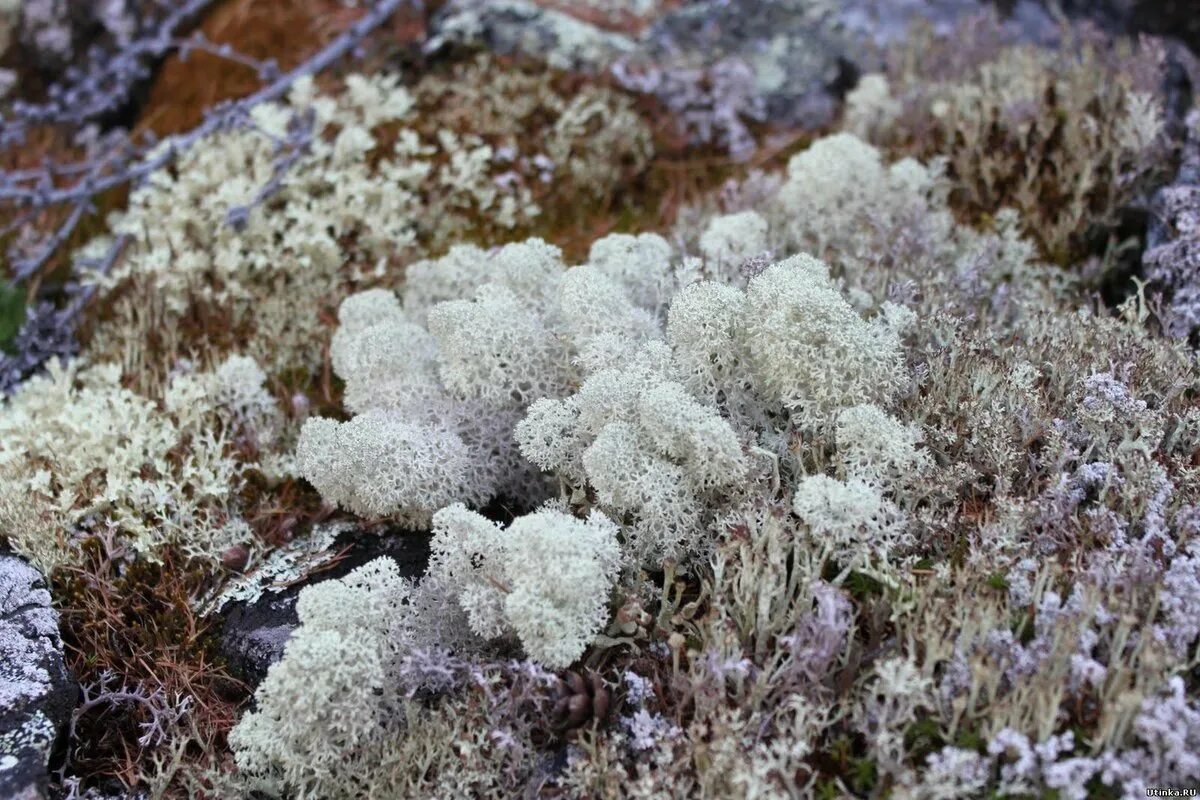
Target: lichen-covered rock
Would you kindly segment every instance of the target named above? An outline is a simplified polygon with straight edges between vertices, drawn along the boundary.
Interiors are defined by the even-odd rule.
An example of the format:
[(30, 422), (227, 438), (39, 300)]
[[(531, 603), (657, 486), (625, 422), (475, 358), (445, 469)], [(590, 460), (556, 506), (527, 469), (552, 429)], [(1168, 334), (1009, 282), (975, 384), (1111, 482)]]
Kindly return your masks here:
[(640, 53), (668, 73), (711, 68), (721, 63), (739, 62), (749, 69), (750, 82), (747, 100), (758, 105), (761, 116), (775, 121), (817, 127), (830, 119), (835, 109), (834, 87), (852, 81), (853, 65), (841, 58), (844, 51), (840, 35), (828, 24), (828, 14), (817, 4), (802, 0), (750, 0), (745, 3), (703, 2), (686, 6), (664, 16), (647, 33)]
[(336, 524), (317, 528), (310, 535), (276, 551), (256, 569), (244, 577), (230, 583), (205, 609), (209, 613), (219, 613), (224, 617), (219, 648), (233, 673), (252, 686), (257, 686), (266, 675), (269, 668), (283, 656), (285, 647), (299, 624), (296, 605), (301, 589), (322, 581), (342, 577), (354, 568), (385, 555), (396, 562), (403, 577), (414, 578), (424, 573), (429, 553), (428, 537), (414, 534), (379, 535), (348, 524)]
[(558, 69), (598, 72), (603, 71), (618, 57), (634, 50), (635, 42), (623, 35), (607, 31), (558, 11), (541, 7), (527, 0), (452, 0), (433, 17), (426, 49), (434, 51), (450, 46), (482, 47), (501, 55), (533, 56)]
[(1058, 36), (1058, 28), (1044, 8), (1033, 0), (1012, 0), (994, 3), (987, 0), (851, 0), (851, 2), (826, 4), (836, 9), (835, 16), (838, 27), (857, 39), (881, 46), (888, 45), (909, 36), (913, 22), (923, 21), (939, 34), (949, 34), (966, 18), (995, 7), (1003, 12), (1003, 29), (1016, 41), (1050, 43)]
[(76, 688), (64, 664), (57, 614), (50, 606), (50, 595), (43, 578), (35, 569), (15, 556), (0, 554), (0, 797), (28, 800), (45, 797), (48, 763), (60, 731), (70, 715), (76, 701)]
[[(595, 73), (610, 70), (625, 88), (657, 97), (675, 116), (693, 144), (715, 144), (738, 158), (748, 156), (756, 143), (747, 124), (759, 122), (816, 129), (831, 122), (842, 95), (862, 72), (880, 68), (882, 48), (904, 37), (912, 24), (921, 20), (944, 34), (967, 17), (988, 7), (982, 0), (852, 0), (836, 3), (819, 0), (699, 0), (662, 13), (636, 39), (602, 29), (583, 20), (526, 0), (453, 0), (433, 18), (429, 48), (436, 50), (452, 45), (484, 48), (503, 55), (523, 55), (557, 68)], [(1031, 0), (1019, 0), (1004, 24), (1015, 40), (1030, 41), (1053, 37), (1057, 29), (1043, 9)]]
[[(816, 0), (745, 0), (736, 4), (720, 0), (707, 0), (682, 7), (663, 16), (643, 37), (638, 57), (654, 62), (667, 75), (699, 70), (710, 72), (722, 64), (743, 64), (750, 77), (739, 114), (775, 123), (812, 129), (825, 125), (835, 112), (841, 95), (852, 85), (860, 73), (879, 67), (882, 49), (907, 35), (914, 23), (922, 22), (945, 34), (971, 15), (988, 7), (979, 0), (853, 0), (833, 3)], [(1056, 31), (1044, 11), (1028, 0), (1019, 0), (1003, 25), (1014, 39), (1037, 40)], [(714, 91), (720, 88), (719, 76), (710, 76), (707, 81)]]

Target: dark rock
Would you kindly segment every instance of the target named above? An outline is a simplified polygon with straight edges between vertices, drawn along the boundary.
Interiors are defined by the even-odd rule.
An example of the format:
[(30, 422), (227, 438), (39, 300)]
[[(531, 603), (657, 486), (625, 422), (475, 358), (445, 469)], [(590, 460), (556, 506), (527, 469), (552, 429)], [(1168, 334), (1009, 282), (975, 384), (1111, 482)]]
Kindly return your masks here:
[(1060, 0), (1062, 9), (1069, 15), (1085, 17), (1094, 21), (1110, 33), (1132, 35), (1144, 33), (1158, 36), (1175, 38), (1183, 42), (1195, 53), (1200, 54), (1200, 9), (1195, 0)]
[(0, 554), (0, 797), (18, 800), (31, 800), (47, 797), (48, 763), (75, 705), (79, 692), (65, 667), (57, 613), (51, 606), (50, 594), (40, 573), (24, 561), (12, 555)]
[(1193, 106), (1195, 91), (1200, 82), (1200, 60), (1188, 48), (1177, 42), (1167, 41), (1161, 96), (1165, 113), (1167, 132), (1172, 141), (1184, 141), (1188, 135), (1185, 119)]
[(235, 603), (227, 610), (222, 630), (220, 649), (229, 666), (231, 673), (252, 686), (257, 686), (265, 676), (270, 666), (282, 658), (286, 644), (298, 624), (295, 607), (299, 588), (275, 594), (267, 594), (251, 604)]
[(271, 559), (236, 583), (215, 605), (214, 611), (223, 617), (220, 650), (234, 675), (254, 688), (262, 681), (271, 665), (282, 657), (285, 646), (298, 625), (296, 602), (301, 589), (325, 580), (342, 577), (354, 569), (380, 556), (389, 556), (398, 563), (404, 575), (415, 578), (424, 574), (429, 554), (429, 536), (424, 534), (395, 531), (379, 533), (348, 526), (317, 530), (306, 540), (300, 540), (276, 552)]

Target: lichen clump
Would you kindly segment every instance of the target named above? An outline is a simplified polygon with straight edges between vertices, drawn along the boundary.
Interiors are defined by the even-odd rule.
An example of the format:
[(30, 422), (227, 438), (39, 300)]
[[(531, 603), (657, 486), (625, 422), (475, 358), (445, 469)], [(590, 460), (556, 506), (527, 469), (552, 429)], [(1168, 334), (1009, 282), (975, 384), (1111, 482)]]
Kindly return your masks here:
[(1088, 32), (1064, 31), (1056, 49), (1006, 43), (995, 22), (983, 18), (947, 37), (916, 36), (895, 48), (887, 74), (868, 74), (847, 98), (845, 128), (896, 152), (943, 157), (953, 179), (952, 198), (959, 211), (977, 220), (1006, 205), (1020, 211), (1024, 230), (1052, 262), (1071, 265), (1118, 227), (1119, 216), (1157, 177), (1165, 161), (1164, 110), (1157, 96), (1165, 53), (1153, 41), (1108, 43)]
[[(86, 350), (95, 361), (117, 361), (144, 383), (177, 357), (220, 357), (236, 349), (272, 372), (315, 373), (323, 335), (322, 309), (335, 306), (356, 285), (381, 282), (394, 264), (480, 234), (498, 236), (528, 229), (565, 194), (588, 194), (597, 202), (609, 201), (619, 180), (642, 171), (653, 149), (649, 133), (625, 96), (593, 86), (570, 97), (550, 79), (501, 70), (491, 61), (469, 64), (452, 77), (430, 76), (410, 88), (394, 74), (350, 75), (339, 93), (322, 92), (312, 80), (298, 80), (284, 103), (258, 105), (244, 125), (209, 136), (131, 194), (127, 208), (109, 219), (109, 235), (91, 242), (80, 255), (102, 254), (116, 237), (125, 241), (121, 259), (99, 282), (109, 302)], [(297, 134), (296, 124), (312, 125), (311, 140), (282, 167), (280, 153)], [(543, 126), (545, 136), (529, 136), (530, 126)]]
[(266, 448), (281, 422), (274, 400), (263, 387), (265, 375), (251, 359), (234, 356), (211, 372), (178, 373), (161, 397), (146, 397), (121, 386), (119, 369), (112, 365), (52, 364), (47, 374), (30, 379), (0, 407), (0, 511), (10, 543), (44, 570), (80, 559), (80, 543), (90, 536), (110, 537), (151, 559), (158, 547), (172, 544), (198, 556), (210, 557), (248, 537), (249, 528), (239, 512), (238, 493), (244, 471), (261, 466), (257, 460), (240, 454), (236, 443), (252, 440)]
[[(80, 259), (123, 245), (109, 273), (83, 276), (95, 293), (80, 347), (0, 400), (0, 523), (7, 545), (48, 573), (63, 606), (64, 639), (86, 680), (63, 771), (72, 797), (102, 787), (88, 763), (151, 795), (242, 798), (1125, 797), (1200, 783), (1196, 656), (1200, 630), (1200, 382), (1186, 268), (1194, 235), (1192, 141), (1144, 261), (1150, 283), (1124, 282), (1116, 268), (1118, 219), (1162, 173), (1171, 132), (1157, 88), (1158, 52), (1149, 42), (1104, 50), (1090, 34), (1036, 47), (981, 25), (950, 73), (921, 55), (951, 48), (917, 34), (848, 94), (839, 128), (815, 139), (740, 136), (747, 152), (698, 164), (654, 162), (653, 100), (633, 98), (600, 78), (489, 55), (457, 59), (454, 45), (488, 38), (467, 23), (549, 18), (550, 33), (618, 44), (674, 3), (622, 3), (609, 32), (587, 28), (603, 3), (452, 3), (420, 76), (378, 72), (294, 80), (289, 94), (198, 140), (137, 187)], [(225, 676), (213, 632), (241, 601), (284, 605), (294, 594), (299, 627), (270, 629), (287, 647), (251, 695)], [(663, 226), (623, 217), (650, 175), (665, 182)], [(385, 554), (398, 542), (429, 550), (418, 568)], [(720, 172), (723, 186), (700, 189), (696, 173)], [(369, 557), (337, 546), (350, 531)], [(770, 80), (747, 65), (729, 79)]]
[[(292, 725), (284, 699), (322, 675), (305, 647), (336, 663), (341, 641), (359, 636), (353, 613), (320, 646), (306, 625), (233, 738), (243, 780), (277, 793), (326, 794), (332, 786), (394, 786), (397, 760), (419, 751), (434, 768), (405, 791), (452, 784), (458, 793), (504, 797), (535, 780), (573, 796), (765, 795), (889, 786), (902, 796), (959, 796), (989, 787), (1004, 793), (1108, 787), (1121, 793), (1194, 774), (1193, 761), (1155, 754), (1184, 751), (1195, 726), (1170, 734), (1153, 725), (1169, 706), (1190, 720), (1198, 713), (1177, 682), (1200, 630), (1187, 619), (1197, 583), (1191, 454), (1200, 443), (1190, 399), (1200, 377), (1184, 346), (1148, 331), (1136, 296), (1115, 315), (1081, 311), (1082, 285), (1041, 264), (1008, 210), (992, 232), (961, 225), (949, 213), (949, 177), (912, 159), (888, 164), (873, 146), (839, 133), (792, 157), (786, 176), (756, 202), (680, 232), (703, 256), (684, 255), (655, 235), (600, 238), (584, 263), (567, 268), (557, 250), (536, 239), (490, 252), (462, 248), (413, 268), (400, 297), (375, 291), (347, 298), (335, 338), (336, 366), (347, 382), (348, 422), (311, 419), (301, 436), (302, 469), (329, 498), (355, 511), (433, 525), (435, 554), (425, 578), (395, 591), (371, 577), (371, 591), (391, 592), (382, 671), (370, 680), (411, 698), (437, 684), (434, 704), (415, 711), (402, 700), (381, 719), (377, 695), (328, 706), (314, 731), (349, 713), (358, 731), (323, 768), (307, 755), (332, 739)], [(516, 654), (541, 669), (618, 658), (624, 717), (579, 734), (561, 771), (514, 770), (477, 736), (470, 768), (458, 770), (451, 741), (416, 740), (430, 725), (495, 724), (496, 707), (480, 708), (474, 676)], [(549, 484), (522, 473), (520, 499), (541, 504), (504, 527), (469, 509), (511, 493), (485, 464), (498, 457), (522, 459), (550, 476)], [(539, 750), (539, 728), (515, 709), (502, 731), (517, 753)], [(340, 465), (375, 452), (407, 454), (389, 463), (386, 483)], [(477, 470), (422, 485), (457, 459)], [(408, 432), (420, 430), (444, 444), (413, 451)], [(851, 760), (843, 769), (824, 761), (841, 747)], [(380, 561), (345, 586), (388, 569)]]

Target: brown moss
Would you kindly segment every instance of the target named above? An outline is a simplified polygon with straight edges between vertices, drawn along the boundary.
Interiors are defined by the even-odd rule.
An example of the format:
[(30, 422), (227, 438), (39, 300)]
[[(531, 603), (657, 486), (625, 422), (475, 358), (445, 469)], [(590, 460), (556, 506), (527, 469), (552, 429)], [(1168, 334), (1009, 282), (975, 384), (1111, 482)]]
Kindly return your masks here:
[[(230, 45), (241, 55), (262, 61), (273, 59), (282, 70), (294, 68), (353, 25), (365, 12), (365, 8), (348, 7), (337, 0), (224, 0), (200, 24), (200, 32), (211, 42)], [(139, 119), (138, 130), (150, 130), (161, 136), (189, 130), (202, 121), (205, 110), (222, 101), (243, 97), (261, 88), (262, 83), (254, 69), (204, 52), (192, 52), (186, 60), (174, 55), (163, 64), (157, 75)], [(416, 41), (423, 30), (423, 20), (410, 12), (398, 14), (376, 34), (375, 40), (395, 44)]]
[[(82, 684), (96, 683), (106, 672), (115, 675), (117, 682), (149, 692), (160, 690), (169, 698), (193, 697), (191, 718), (201, 738), (192, 744), (191, 752), (197, 759), (224, 746), (224, 740), (250, 690), (227, 674), (217, 654), (213, 620), (202, 619), (193, 611), (192, 602), (210, 580), (205, 570), (168, 549), (157, 563), (142, 559), (127, 561), (97, 536), (83, 543), (83, 566), (61, 570), (52, 576), (52, 594), (58, 607), (68, 666)], [(150, 755), (136, 742), (147, 711), (139, 704), (106, 704), (93, 709), (78, 719), (71, 770), (95, 783), (110, 777), (128, 786), (136, 785)]]
[(313, 524), (328, 520), (333, 510), (323, 503), (318, 493), (307, 483), (290, 477), (276, 486), (262, 480), (261, 476), (251, 473), (242, 491), (242, 505), (246, 510), (245, 519), (254, 531), (258, 540), (271, 547), (281, 546), (291, 540), (297, 532), (310, 528)]

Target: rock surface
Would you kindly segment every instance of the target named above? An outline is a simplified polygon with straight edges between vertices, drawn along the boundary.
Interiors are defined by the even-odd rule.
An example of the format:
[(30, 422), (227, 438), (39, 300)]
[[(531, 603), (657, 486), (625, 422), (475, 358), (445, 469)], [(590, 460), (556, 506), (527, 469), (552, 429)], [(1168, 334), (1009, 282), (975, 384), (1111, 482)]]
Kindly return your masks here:
[(60, 734), (75, 706), (77, 689), (64, 664), (57, 612), (51, 608), (49, 591), (39, 572), (15, 556), (0, 553), (0, 797), (24, 800), (46, 797), (48, 763)]
[[(831, 122), (842, 97), (862, 73), (880, 69), (882, 49), (904, 37), (914, 23), (921, 22), (946, 35), (973, 16), (993, 8), (1000, 13), (1005, 32), (1014, 41), (1053, 45), (1062, 30), (1044, 0), (849, 0), (829, 4), (814, 0), (698, 0), (661, 13), (637, 36), (608, 31), (531, 0), (451, 0), (432, 18), (429, 48), (472, 47), (539, 60), (557, 68), (595, 73), (609, 71), (628, 89), (657, 97), (676, 117), (693, 144), (714, 144), (738, 158), (750, 155), (756, 143), (749, 126), (759, 123), (814, 130)], [(1113, 34), (1144, 32), (1178, 39), (1200, 52), (1200, 17), (1192, 0), (1067, 0), (1061, 7), (1072, 17), (1091, 21)], [(1179, 104), (1168, 96), (1169, 111)]]
[(1144, 33), (1159, 36), (1176, 38), (1188, 45), (1195, 52), (1200, 54), (1200, 9), (1195, 0), (1061, 0), (1062, 8), (1066, 13), (1091, 18), (1110, 32), (1131, 34)]
[[(736, 4), (720, 0), (703, 0), (664, 15), (643, 37), (640, 53), (671, 69), (693, 69), (732, 58), (746, 64), (754, 76), (754, 93), (763, 103), (766, 119), (774, 123), (812, 128), (828, 123), (842, 94), (853, 86), (859, 73), (880, 68), (879, 49), (902, 39), (914, 23), (924, 22), (940, 33), (949, 34), (962, 21), (986, 8), (977, 0), (852, 0), (828, 5), (808, 0), (745, 0)], [(1005, 26), (1015, 40), (1044, 39), (1053, 29), (1046, 12), (1028, 0), (1021, 0), (1006, 19)]]
[(399, 564), (403, 575), (415, 578), (424, 573), (429, 553), (429, 540), (426, 535), (407, 532), (374, 533), (348, 526), (318, 529), (306, 540), (297, 541), (293, 547), (278, 551), (279, 556), (267, 562), (227, 594), (228, 598), (217, 610), (223, 618), (220, 649), (234, 675), (254, 687), (261, 682), (270, 666), (282, 657), (285, 646), (298, 625), (296, 602), (301, 589), (325, 580), (340, 577), (381, 555), (389, 556)]
[[(881, 48), (903, 37), (911, 25), (921, 19), (943, 33), (987, 6), (979, 0), (852, 0), (831, 4), (802, 0), (702, 0), (665, 12), (636, 38), (606, 31), (558, 11), (543, 9), (531, 0), (451, 0), (432, 20), (430, 46), (435, 50), (450, 45), (484, 48), (503, 55), (519, 55), (543, 61), (553, 67), (598, 72), (609, 70), (627, 89), (654, 96), (676, 116), (693, 144), (715, 144), (738, 158), (749, 155), (755, 144), (748, 125), (756, 122), (814, 130), (831, 122), (843, 93), (853, 86), (860, 73), (881, 67)], [(1005, 24), (1015, 41), (1045, 40), (1057, 30), (1048, 14), (1032, 0), (1020, 0), (1009, 10)]]

